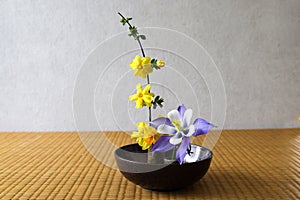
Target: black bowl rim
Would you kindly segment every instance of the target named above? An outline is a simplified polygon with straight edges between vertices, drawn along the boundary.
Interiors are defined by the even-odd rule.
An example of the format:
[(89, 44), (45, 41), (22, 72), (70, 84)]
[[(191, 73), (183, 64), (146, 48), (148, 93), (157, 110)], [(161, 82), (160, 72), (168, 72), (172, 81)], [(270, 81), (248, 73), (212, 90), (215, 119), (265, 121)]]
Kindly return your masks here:
[[(175, 161), (169, 164), (163, 163), (150, 163), (152, 164), (145, 162), (140, 162), (126, 159), (118, 155), (117, 152), (119, 150), (123, 147), (138, 145), (137, 143), (133, 143), (135, 144), (130, 144), (122, 146), (116, 149), (114, 153), (115, 157), (118, 157), (118, 159), (128, 162), (137, 164), (152, 165), (158, 166), (175, 165), (179, 165), (181, 164), (177, 161)], [(206, 158), (195, 162), (187, 163), (182, 163), (186, 165), (191, 165), (197, 163), (212, 159), (213, 155), (213, 152), (209, 149), (205, 147), (199, 145), (193, 144), (190, 145), (198, 146), (208, 151), (209, 151), (210, 155)]]

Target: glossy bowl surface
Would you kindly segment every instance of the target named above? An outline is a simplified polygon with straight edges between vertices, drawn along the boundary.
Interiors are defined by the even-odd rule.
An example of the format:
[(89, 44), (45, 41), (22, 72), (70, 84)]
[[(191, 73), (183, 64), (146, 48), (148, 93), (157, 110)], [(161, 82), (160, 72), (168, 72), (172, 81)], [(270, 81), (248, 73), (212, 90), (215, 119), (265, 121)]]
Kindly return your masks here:
[(141, 147), (137, 144), (132, 144), (130, 145), (122, 146), (115, 151), (115, 158), (120, 171), (128, 180), (146, 189), (164, 191), (177, 190), (191, 185), (202, 178), (205, 175), (209, 168), (213, 154), (209, 149), (196, 145), (192, 145), (192, 154), (186, 156), (184, 163), (180, 165), (177, 161), (169, 161), (165, 162), (164, 159), (158, 159), (165, 156), (164, 154), (156, 153), (154, 154), (159, 163), (147, 163), (147, 151), (141, 149)]

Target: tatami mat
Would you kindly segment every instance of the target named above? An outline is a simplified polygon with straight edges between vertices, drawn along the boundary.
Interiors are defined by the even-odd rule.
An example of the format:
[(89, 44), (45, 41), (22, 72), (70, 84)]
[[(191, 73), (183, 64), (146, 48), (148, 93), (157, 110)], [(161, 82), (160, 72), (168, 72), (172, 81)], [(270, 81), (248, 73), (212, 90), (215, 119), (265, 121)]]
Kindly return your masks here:
[[(92, 149), (85, 148), (82, 142), (83, 136), (76, 133), (62, 132), (28, 133), (0, 133), (0, 199), (124, 199), (236, 199), (300, 199), (300, 129), (286, 129), (284, 130), (253, 130), (223, 131), (220, 139), (213, 150), (214, 155), (211, 166), (205, 177), (192, 186), (175, 192), (156, 192), (145, 190), (124, 179), (119, 171), (106, 166), (92, 156), (93, 152), (99, 150), (101, 155), (108, 154), (106, 164), (110, 162), (111, 152), (95, 142)], [(115, 132), (109, 133), (84, 133), (85, 138), (94, 137), (92, 141), (97, 141), (97, 136), (105, 134), (114, 143), (118, 145), (132, 143), (127, 134)], [(194, 142), (200, 143), (201, 138)]]

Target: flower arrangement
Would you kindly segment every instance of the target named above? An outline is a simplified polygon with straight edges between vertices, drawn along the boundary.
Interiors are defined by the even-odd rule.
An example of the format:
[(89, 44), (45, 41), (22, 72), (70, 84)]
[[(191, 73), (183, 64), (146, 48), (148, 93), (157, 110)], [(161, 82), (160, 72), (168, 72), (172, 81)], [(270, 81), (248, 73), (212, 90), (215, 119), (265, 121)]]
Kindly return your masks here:
[(117, 13), (121, 16), (121, 22), (123, 26), (128, 25), (129, 29), (129, 36), (134, 38), (138, 43), (143, 57), (136, 55), (132, 62), (128, 65), (133, 69), (133, 75), (147, 80), (146, 87), (139, 83), (136, 86), (136, 93), (130, 96), (129, 95), (129, 100), (135, 102), (136, 110), (144, 107), (148, 107), (149, 117), (148, 123), (143, 121), (136, 124), (137, 131), (135, 131), (131, 134), (131, 138), (136, 140), (136, 141), (143, 150), (148, 150), (150, 157), (157, 152), (165, 152), (172, 151), (172, 156), (175, 161), (175, 158), (180, 164), (184, 163), (185, 157), (191, 154), (191, 137), (196, 137), (207, 133), (214, 125), (201, 118), (196, 118), (192, 124), (191, 122), (193, 113), (191, 109), (187, 109), (184, 105), (180, 105), (177, 109), (171, 110), (166, 117), (159, 117), (153, 120), (151, 117), (151, 109), (155, 109), (159, 107), (163, 107), (164, 99), (151, 91), (150, 75), (154, 70), (160, 70), (165, 66), (165, 62), (163, 60), (147, 57), (142, 45), (141, 40), (146, 40), (146, 36), (139, 34), (136, 26), (131, 25), (132, 18), (125, 18), (121, 13)]

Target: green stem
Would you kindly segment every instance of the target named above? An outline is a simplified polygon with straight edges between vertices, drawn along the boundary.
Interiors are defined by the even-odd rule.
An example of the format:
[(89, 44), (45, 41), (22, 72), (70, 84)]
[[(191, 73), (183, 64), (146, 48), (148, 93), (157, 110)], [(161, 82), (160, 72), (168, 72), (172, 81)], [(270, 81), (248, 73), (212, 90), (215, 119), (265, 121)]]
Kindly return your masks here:
[[(145, 57), (144, 49), (143, 48), (140, 40), (138, 36), (137, 39), (137, 40), (141, 50), (143, 57)], [(126, 22), (131, 29), (132, 27), (132, 26), (129, 21), (126, 21)], [(125, 21), (126, 18), (119, 12), (118, 13)]]
[(138, 43), (140, 47), (143, 57), (145, 57), (144, 49), (143, 48), (139, 38), (137, 38)]
[[(150, 118), (152, 118), (151, 114), (152, 116), (151, 111), (151, 107), (149, 107), (149, 123), (153, 120)], [(147, 75), (147, 84), (150, 84), (150, 78), (148, 74)], [(149, 91), (150, 93), (150, 90)]]
[(172, 158), (170, 159), (175, 160), (175, 155), (177, 147), (176, 145), (173, 149), (172, 156)]
[[(145, 53), (140, 40), (138, 36), (137, 39), (137, 41), (138, 43), (143, 57), (147, 57), (145, 55)], [(149, 124), (152, 120), (151, 113), (151, 107), (149, 107)], [(148, 73), (147, 76), (147, 84), (150, 84), (150, 79)], [(126, 21), (126, 22), (131, 29), (132, 27), (132, 26), (129, 21)], [(126, 18), (119, 12), (117, 13), (125, 20)]]

